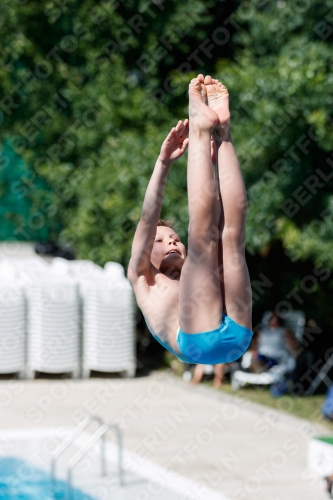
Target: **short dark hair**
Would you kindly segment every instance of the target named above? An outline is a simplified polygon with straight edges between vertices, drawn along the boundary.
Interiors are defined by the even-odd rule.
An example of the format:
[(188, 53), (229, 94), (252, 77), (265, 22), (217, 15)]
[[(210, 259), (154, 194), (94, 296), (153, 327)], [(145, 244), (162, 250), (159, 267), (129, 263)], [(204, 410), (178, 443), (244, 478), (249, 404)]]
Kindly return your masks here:
[(272, 310), (268, 320), (268, 324), (275, 316), (277, 318), (280, 326), (284, 326), (285, 325), (285, 321), (281, 318), (280, 314), (274, 310)]
[(171, 219), (166, 220), (162, 219), (159, 219), (157, 223), (157, 226), (162, 226), (167, 227), (171, 229), (175, 230), (175, 221)]

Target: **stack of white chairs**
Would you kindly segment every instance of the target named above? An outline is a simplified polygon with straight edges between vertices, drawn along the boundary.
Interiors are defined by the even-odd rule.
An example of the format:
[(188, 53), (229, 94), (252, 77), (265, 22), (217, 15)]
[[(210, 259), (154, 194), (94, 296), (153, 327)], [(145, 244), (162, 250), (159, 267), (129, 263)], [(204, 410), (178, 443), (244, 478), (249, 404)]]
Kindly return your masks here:
[(88, 280), (94, 280), (99, 276), (103, 276), (103, 269), (99, 266), (92, 262), (88, 260), (67, 260), (60, 257), (57, 257), (52, 260), (51, 269), (59, 276), (70, 276), (78, 283)]
[(26, 359), (26, 310), (24, 292), (23, 287), (14, 269), (10, 264), (7, 259), (0, 260), (0, 374), (6, 374), (19, 372), (21, 377), (24, 376)]
[(125, 277), (123, 267), (116, 263), (107, 263), (102, 276), (97, 276), (93, 279), (81, 281), (80, 287), (83, 303), (83, 376), (88, 377), (91, 370), (106, 372), (121, 372), (125, 376), (131, 377), (135, 375), (136, 364), (135, 351), (135, 310), (133, 292), (131, 286)]
[(59, 373), (72, 372), (74, 378), (80, 375), (80, 356), (81, 350), (80, 327), (80, 316), (78, 290), (77, 283), (68, 276), (57, 276), (51, 269), (44, 273), (33, 283), (29, 287), (27, 291), (28, 305), (28, 358), (27, 375), (32, 378), (36, 371), (51, 373)]
[(6, 262), (14, 269), (16, 274), (24, 285), (25, 287), (29, 287), (29, 285), (39, 278), (43, 273), (49, 269), (49, 264), (42, 258), (37, 255), (33, 256), (25, 257), (14, 257), (6, 259)]
[(13, 258), (0, 259), (0, 373), (19, 373), (33, 379), (35, 372), (56, 373), (72, 373), (75, 378), (83, 373), (85, 377), (89, 376), (91, 370), (106, 372), (121, 372), (126, 376), (134, 376), (136, 367), (135, 348), (135, 303), (132, 289), (121, 265), (113, 262), (107, 263), (104, 269), (90, 261), (70, 261), (60, 258), (53, 258), (51, 265), (39, 256)]
[(107, 262), (104, 267), (104, 270), (108, 278), (109, 279), (115, 281), (126, 279), (124, 269), (122, 265), (118, 263), (114, 262)]

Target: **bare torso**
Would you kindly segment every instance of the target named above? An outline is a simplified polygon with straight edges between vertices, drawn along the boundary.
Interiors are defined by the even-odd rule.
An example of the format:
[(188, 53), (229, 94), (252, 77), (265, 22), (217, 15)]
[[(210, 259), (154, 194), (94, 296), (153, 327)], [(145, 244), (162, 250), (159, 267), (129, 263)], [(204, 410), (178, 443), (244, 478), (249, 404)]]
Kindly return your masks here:
[(167, 342), (176, 352), (180, 352), (176, 342), (176, 336), (179, 325), (179, 280), (171, 279), (162, 273), (154, 269), (151, 274), (150, 279), (143, 275), (138, 278), (135, 284), (132, 284), (136, 296), (137, 302), (150, 328), (159, 339), (163, 342)]

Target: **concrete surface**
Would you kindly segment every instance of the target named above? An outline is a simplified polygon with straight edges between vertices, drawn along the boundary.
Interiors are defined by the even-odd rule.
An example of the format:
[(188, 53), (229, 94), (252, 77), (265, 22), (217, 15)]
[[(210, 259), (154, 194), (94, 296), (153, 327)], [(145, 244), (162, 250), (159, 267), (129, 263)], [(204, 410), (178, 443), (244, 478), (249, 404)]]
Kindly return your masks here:
[[(28, 428), (39, 429), (44, 427), (76, 425), (86, 414), (96, 414), (106, 421), (117, 423), (123, 430), (125, 448), (136, 455), (221, 493), (232, 500), (324, 500), (328, 498), (318, 477), (306, 469), (307, 448), (309, 436), (327, 434), (327, 430), (301, 419), (294, 418), (277, 411), (201, 386), (192, 386), (163, 372), (158, 372), (147, 377), (132, 379), (117, 379), (95, 378), (87, 380), (50, 380), (40, 379), (32, 381), (0, 380), (0, 429)], [(199, 499), (209, 500), (202, 489), (197, 485), (195, 493)], [(0, 450), (3, 456), (5, 448), (0, 440)]]

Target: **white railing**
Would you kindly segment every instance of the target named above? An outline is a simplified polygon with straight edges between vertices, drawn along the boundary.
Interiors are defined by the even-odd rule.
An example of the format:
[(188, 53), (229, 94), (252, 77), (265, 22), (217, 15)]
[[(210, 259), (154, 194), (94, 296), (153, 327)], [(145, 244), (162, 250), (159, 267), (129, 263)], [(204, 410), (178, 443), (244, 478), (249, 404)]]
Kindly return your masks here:
[(102, 477), (107, 476), (106, 459), (106, 448), (105, 435), (107, 431), (114, 430), (116, 436), (118, 448), (118, 468), (119, 484), (123, 486), (123, 473), (122, 458), (123, 454), (122, 445), (122, 437), (120, 429), (117, 425), (104, 423), (99, 417), (89, 415), (84, 418), (74, 429), (57, 447), (52, 453), (51, 460), (51, 470), (52, 482), (54, 485), (55, 479), (56, 467), (56, 463), (58, 459), (62, 454), (88, 426), (91, 422), (95, 421), (100, 424), (99, 428), (89, 438), (84, 444), (71, 458), (67, 464), (67, 477), (68, 497), (70, 500), (72, 493), (72, 482), (73, 470), (75, 466), (92, 447), (95, 444), (101, 439), (101, 467)]

